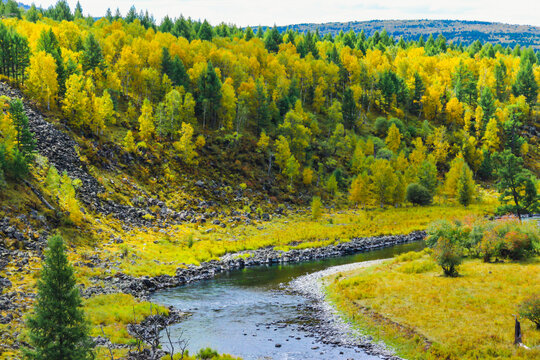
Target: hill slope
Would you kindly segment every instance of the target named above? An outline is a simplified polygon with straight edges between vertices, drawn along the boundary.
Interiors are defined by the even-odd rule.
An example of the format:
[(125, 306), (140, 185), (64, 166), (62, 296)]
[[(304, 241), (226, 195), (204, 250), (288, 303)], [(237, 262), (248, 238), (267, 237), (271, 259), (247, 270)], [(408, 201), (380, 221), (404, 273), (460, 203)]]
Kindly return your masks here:
[(405, 40), (417, 40), (422, 34), (425, 40), (431, 34), (442, 34), (451, 42), (469, 44), (477, 40), (513, 46), (517, 44), (524, 46), (531, 46), (536, 49), (540, 49), (540, 27), (525, 25), (518, 25), (490, 22), (450, 20), (373, 20), (369, 21), (345, 22), (335, 22), (319, 24), (310, 23), (285, 26), (277, 28), (282, 32), (289, 28), (303, 32), (308, 30), (313, 31), (317, 29), (323, 34), (330, 33), (336, 36), (340, 31), (347, 32), (351, 30), (358, 33), (363, 30), (369, 37), (376, 31), (386, 30), (391, 36), (398, 38), (402, 35)]

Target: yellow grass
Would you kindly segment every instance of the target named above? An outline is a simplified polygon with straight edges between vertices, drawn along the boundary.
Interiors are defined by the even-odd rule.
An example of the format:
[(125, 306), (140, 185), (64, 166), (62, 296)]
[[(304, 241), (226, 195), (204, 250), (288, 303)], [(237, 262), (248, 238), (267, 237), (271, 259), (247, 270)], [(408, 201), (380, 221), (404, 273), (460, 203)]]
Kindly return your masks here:
[[(540, 257), (526, 263), (509, 263), (489, 264), (476, 260), (469, 260), (460, 266), (458, 278), (442, 277), (440, 268), (429, 264), (432, 260), (426, 254), (418, 259), (405, 257), (373, 267), (334, 277), (328, 286), (329, 298), (361, 328), (395, 347), (400, 354), (410, 359), (481, 359), (500, 358), (527, 359), (540, 358), (540, 333), (530, 321), (523, 319), (522, 324), (525, 344), (536, 349), (532, 350), (519, 349), (513, 346), (514, 326), (513, 314), (517, 314), (517, 305), (531, 294), (540, 292)], [(426, 340), (432, 343), (427, 351)], [(406, 328), (397, 326), (389, 321), (402, 325)]]

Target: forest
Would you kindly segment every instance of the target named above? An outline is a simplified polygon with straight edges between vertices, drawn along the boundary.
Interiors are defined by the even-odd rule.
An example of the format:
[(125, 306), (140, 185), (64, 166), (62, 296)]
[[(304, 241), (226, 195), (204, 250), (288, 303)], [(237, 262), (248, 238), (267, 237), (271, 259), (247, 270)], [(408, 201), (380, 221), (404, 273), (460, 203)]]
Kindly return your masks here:
[[(533, 172), (538, 173), (536, 137), (539, 66), (539, 54), (530, 49), (511, 48), (477, 42), (467, 47), (447, 42), (442, 36), (408, 42), (393, 39), (384, 31), (368, 38), (362, 33), (341, 33), (335, 37), (313, 33), (278, 32), (276, 28), (255, 31), (222, 24), (215, 27), (180, 17), (174, 20), (166, 17), (158, 26), (148, 13), (137, 13), (134, 6), (124, 18), (110, 13), (98, 20), (83, 16), (79, 6), (72, 15), (66, 2), (61, 2), (47, 10), (31, 8), (23, 14), (19, 12), (3, 21), (0, 29), (1, 73), (24, 88), (26, 93), (45, 110), (60, 118), (71, 129), (89, 138), (121, 146), (124, 151), (144, 159), (165, 157), (176, 161), (162, 163), (159, 176), (173, 184), (177, 173), (198, 163), (198, 154), (205, 147), (250, 152), (267, 164), (265, 180), (285, 184), (290, 192), (307, 190), (333, 201), (343, 192), (354, 205), (399, 205), (405, 203), (408, 185), (417, 184), (411, 196), (423, 191), (424, 196), (411, 202), (429, 202), (434, 195), (457, 200), (457, 183), (467, 181), (471, 200), (478, 195), (474, 182), (488, 182), (494, 179), (494, 154), (504, 149), (523, 159)], [(16, 132), (17, 121), (10, 121), (9, 111), (3, 115), (4, 171), (9, 174), (9, 161), (16, 162), (22, 152), (14, 147), (9, 132)], [(12, 12), (9, 1), (4, 7), (4, 13)]]

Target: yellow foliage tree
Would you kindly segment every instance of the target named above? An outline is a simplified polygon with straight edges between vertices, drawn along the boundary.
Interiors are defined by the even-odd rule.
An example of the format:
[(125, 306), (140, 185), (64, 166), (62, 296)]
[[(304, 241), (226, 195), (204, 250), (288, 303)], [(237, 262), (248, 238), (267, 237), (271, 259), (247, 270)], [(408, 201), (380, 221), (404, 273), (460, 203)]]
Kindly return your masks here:
[(392, 152), (397, 153), (397, 149), (398, 150), (401, 143), (402, 136), (399, 130), (395, 124), (392, 124), (389, 129), (388, 134), (385, 141), (386, 143), (387, 148), (391, 150)]
[(314, 171), (311, 168), (307, 167), (303, 169), (303, 171), (302, 176), (304, 185), (308, 186), (312, 184), (314, 175)]
[(139, 131), (142, 141), (148, 142), (152, 137), (155, 132), (155, 127), (154, 122), (152, 105), (148, 99), (145, 99), (142, 106), (141, 110), (141, 114), (138, 119), (139, 125)]
[(449, 123), (461, 124), (463, 121), (462, 117), (463, 115), (464, 110), (463, 105), (456, 97), (452, 97), (448, 102), (446, 105), (447, 121)]
[(135, 140), (133, 134), (131, 130), (129, 130), (126, 135), (124, 139), (123, 145), (125, 150), (128, 152), (135, 152), (136, 148)]
[(499, 150), (500, 142), (498, 124), (496, 118), (491, 118), (487, 124), (485, 133), (483, 138), (484, 146), (492, 153)]
[(371, 190), (371, 186), (368, 175), (364, 173), (365, 174), (360, 174), (355, 178), (351, 184), (351, 187), (349, 193), (349, 201), (353, 204), (358, 205), (356, 204), (361, 204), (364, 209), (366, 205), (369, 202), (373, 195)]
[(43, 51), (40, 51), (30, 58), (30, 65), (27, 70), (27, 77), (26, 86), (30, 95), (43, 105), (46, 105), (49, 110), (51, 109), (51, 104), (53, 107), (58, 93), (57, 68), (56, 62), (52, 56)]
[(193, 127), (187, 123), (182, 123), (181, 129), (179, 133), (180, 137), (178, 141), (173, 144), (175, 148), (180, 154), (180, 156), (186, 164), (191, 165), (195, 165), (199, 162), (195, 159), (198, 155), (196, 151), (195, 152), (196, 146), (192, 140), (194, 131)]

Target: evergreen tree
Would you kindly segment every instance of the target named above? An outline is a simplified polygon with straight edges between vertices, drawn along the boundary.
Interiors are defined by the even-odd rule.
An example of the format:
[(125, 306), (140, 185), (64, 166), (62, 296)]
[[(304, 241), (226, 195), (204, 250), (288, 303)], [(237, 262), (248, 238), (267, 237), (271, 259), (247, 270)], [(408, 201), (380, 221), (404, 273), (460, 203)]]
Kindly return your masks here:
[(78, 0), (74, 11), (74, 19), (83, 19), (83, 12), (82, 7), (79, 1)]
[(495, 76), (495, 91), (497, 99), (502, 102), (506, 100), (507, 97), (506, 90), (505, 80), (507, 76), (507, 71), (506, 67), (504, 63), (501, 58), (494, 68)]
[(211, 26), (207, 21), (208, 20), (204, 20), (198, 32), (198, 35), (199, 39), (208, 41), (212, 41), (213, 35), (213, 30)]
[(484, 116), (485, 121), (483, 123), (484, 125), (483, 127), (485, 130), (485, 126), (490, 119), (494, 116), (496, 108), (495, 105), (494, 99), (491, 91), (488, 87), (484, 87), (481, 94), (479, 102), (479, 104), (482, 108)]
[(105, 16), (106, 19), (111, 22), (113, 21), (113, 18), (112, 13), (110, 8), (107, 8)]
[(159, 27), (160, 32), (171, 33), (174, 26), (174, 24), (168, 15), (166, 15), (163, 19)]
[(29, 10), (26, 12), (25, 17), (27, 21), (33, 22), (35, 23), (39, 18), (39, 14), (37, 9), (34, 3), (33, 2)]
[(354, 97), (352, 89), (348, 88), (344, 91), (343, 99), (342, 108), (344, 124), (347, 129), (353, 129), (355, 126), (355, 122), (357, 118), (357, 106)]
[(517, 106), (514, 105), (509, 107), (510, 113), (510, 118), (503, 123), (504, 144), (504, 148), (509, 150), (515, 155), (520, 157), (522, 146), (525, 142), (524, 138), (520, 134), (520, 129), (523, 123), (519, 120), (523, 117), (523, 114)]
[(48, 248), (37, 285), (38, 291), (33, 314), (29, 318), (27, 323), (31, 348), (25, 350), (26, 358), (36, 360), (79, 360), (94, 359), (93, 343), (89, 335), (89, 327), (85, 319), (79, 291), (75, 279), (74, 273), (65, 253), (65, 247), (62, 239), (58, 234), (49, 239)]
[(538, 93), (538, 89), (539, 87), (535, 79), (532, 63), (529, 61), (522, 61), (517, 75), (516, 80), (512, 87), (512, 90), (515, 96), (525, 96), (527, 102), (531, 108), (536, 104)]
[(274, 25), (272, 29), (267, 31), (265, 38), (265, 48), (270, 52), (278, 52), (279, 49), (279, 45), (282, 44), (283, 40), (281, 35), (278, 30), (276, 26)]
[(251, 27), (248, 26), (245, 31), (245, 34), (244, 39), (247, 41), (249, 41), (255, 36)]
[(458, 200), (460, 204), (466, 207), (472, 202), (474, 194), (474, 182), (472, 176), (472, 172), (466, 163), (463, 164), (460, 175), (458, 179), (457, 186)]
[(503, 205), (498, 208), (498, 212), (502, 214), (510, 212), (515, 213), (521, 221), (521, 216), (526, 213), (535, 213), (539, 211), (540, 207), (540, 201), (535, 184), (536, 180), (531, 172), (523, 167), (523, 159), (514, 155), (510, 150), (506, 149), (504, 152), (495, 154), (494, 159), (498, 181), (497, 186), (500, 195), (499, 199)]
[(206, 71), (200, 76), (198, 84), (197, 105), (199, 114), (201, 114), (203, 118), (203, 128), (206, 124), (206, 119), (210, 120), (212, 124), (216, 123), (217, 111), (220, 105), (220, 101), (222, 96), (221, 89), (221, 82), (217, 75), (211, 62), (208, 62)]
[(4, 15), (6, 15), (6, 17), (15, 17), (19, 19), (21, 18), (21, 10), (17, 2), (13, 0), (7, 0), (7, 1), (4, 6)]
[(24, 110), (23, 102), (19, 99), (13, 99), (10, 104), (10, 113), (13, 119), (14, 124), (17, 130), (17, 137), (18, 149), (20, 153), (28, 159), (27, 161), (31, 159), (33, 153), (36, 147), (36, 143), (32, 133), (30, 132), (29, 127), (29, 122)]
[(101, 46), (92, 33), (90, 33), (87, 37), (84, 42), (82, 55), (81, 62), (83, 71), (93, 70), (95, 68), (99, 68), (103, 69), (104, 65), (103, 56)]
[(64, 20), (69, 21), (73, 21), (73, 16), (67, 1), (63, 0), (59, 0), (56, 4), (52, 12), (52, 18), (57, 21), (61, 21)]
[(425, 88), (421, 76), (416, 72), (414, 75), (414, 89), (411, 101), (411, 112), (416, 115), (419, 116), (421, 111), (422, 105), (422, 98), (424, 94)]
[(434, 196), (438, 181), (437, 176), (437, 167), (432, 161), (426, 160), (422, 162), (422, 163), (418, 171), (418, 180), (419, 184), (426, 188), (430, 193), (430, 194)]
[(129, 10), (127, 14), (126, 13), (125, 21), (128, 23), (132, 23), (136, 18), (137, 20), (137, 14), (136, 9), (134, 5), (132, 5)]
[(175, 86), (183, 86), (186, 91), (189, 89), (189, 77), (187, 73), (184, 65), (182, 61), (178, 55), (175, 55), (172, 60), (168, 48), (163, 47), (162, 52), (162, 60), (161, 62), (162, 74), (166, 74)]

